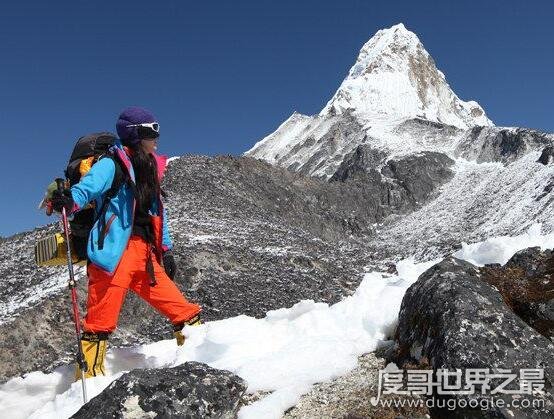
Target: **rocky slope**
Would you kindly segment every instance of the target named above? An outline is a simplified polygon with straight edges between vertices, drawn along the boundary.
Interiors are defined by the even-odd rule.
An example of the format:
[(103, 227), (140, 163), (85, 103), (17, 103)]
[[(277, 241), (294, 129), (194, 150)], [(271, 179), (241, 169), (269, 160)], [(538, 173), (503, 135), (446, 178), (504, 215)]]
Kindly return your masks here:
[(475, 129), (468, 132), (457, 145), (458, 152), (486, 156), (487, 161), (482, 163), (455, 156), (455, 163), (451, 169), (454, 173), (453, 179), (440, 187), (435, 199), (404, 217), (391, 217), (377, 227), (377, 231), (372, 243), (379, 246), (384, 254), (411, 255), (429, 259), (438, 256), (443, 256), (463, 242), (478, 242), (492, 236), (517, 235), (527, 230), (534, 223), (541, 223), (543, 232), (548, 233), (554, 231), (554, 196), (552, 192), (554, 184), (554, 166), (551, 162), (544, 165), (538, 160), (554, 141), (553, 135), (526, 129), (513, 129), (493, 128), (482, 131)]
[[(253, 159), (241, 157), (184, 157), (171, 162), (164, 183), (168, 196), (169, 222), (176, 248), (174, 252), (180, 268), (176, 281), (189, 298), (202, 304), (204, 318), (210, 320), (239, 315), (264, 316), (267, 310), (290, 306), (304, 298), (333, 303), (354, 291), (361, 280), (364, 268), (378, 265), (385, 270), (389, 262), (379, 257), (366, 243), (376, 224), (391, 214), (403, 214), (420, 206), (422, 201), (432, 196), (434, 183), (428, 181), (439, 172), (447, 178), (451, 163), (447, 158), (440, 169), (433, 167), (434, 155), (421, 156), (422, 164), (417, 166), (412, 159), (393, 161), (382, 173), (375, 173), (375, 183), (363, 182), (354, 179), (331, 183), (297, 174)], [(35, 240), (55, 230), (56, 225), (6, 239), (0, 250), (0, 267), (5, 281), (0, 282), (0, 291), (3, 314), (0, 331), (7, 338), (0, 341), (0, 375), (3, 379), (32, 370), (47, 369), (68, 361), (73, 345), (72, 318), (64, 268), (34, 268), (32, 251)], [(119, 328), (110, 341), (116, 345), (142, 343), (171, 337), (169, 325), (146, 304), (130, 293), (122, 311)], [(80, 270), (79, 291), (83, 311), (87, 284)], [(415, 184), (427, 185), (426, 189), (414, 188)]]

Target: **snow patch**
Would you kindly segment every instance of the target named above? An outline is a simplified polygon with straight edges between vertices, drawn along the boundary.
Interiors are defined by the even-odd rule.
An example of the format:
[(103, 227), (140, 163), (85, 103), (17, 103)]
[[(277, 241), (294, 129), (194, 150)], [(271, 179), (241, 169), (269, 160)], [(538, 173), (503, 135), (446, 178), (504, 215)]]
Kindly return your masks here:
[[(23, 297), (15, 295), (9, 300), (0, 303), (0, 324), (11, 321), (21, 309), (28, 307), (45, 299), (52, 294), (60, 291), (68, 286), (68, 273), (57, 275), (52, 275), (45, 280), (29, 288)], [(78, 282), (86, 279), (86, 272), (83, 267), (75, 265), (75, 277)]]
[(477, 266), (484, 266), (485, 264), (498, 263), (503, 265), (519, 250), (531, 247), (539, 247), (543, 250), (554, 248), (554, 233), (543, 235), (541, 233), (541, 224), (537, 223), (531, 226), (528, 231), (520, 235), (512, 237), (508, 236), (504, 236), (491, 238), (483, 242), (472, 244), (462, 243), (462, 249), (453, 254), (455, 257), (466, 260)]

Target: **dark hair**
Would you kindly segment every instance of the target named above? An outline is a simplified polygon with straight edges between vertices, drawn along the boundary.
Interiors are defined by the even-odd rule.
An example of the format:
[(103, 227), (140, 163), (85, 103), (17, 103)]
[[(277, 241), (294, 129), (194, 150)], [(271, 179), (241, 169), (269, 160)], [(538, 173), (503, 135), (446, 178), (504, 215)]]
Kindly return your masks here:
[(139, 143), (131, 148), (130, 159), (135, 173), (136, 195), (136, 203), (139, 208), (150, 208), (155, 198), (162, 193), (159, 183), (157, 165), (154, 157), (151, 153), (146, 153)]

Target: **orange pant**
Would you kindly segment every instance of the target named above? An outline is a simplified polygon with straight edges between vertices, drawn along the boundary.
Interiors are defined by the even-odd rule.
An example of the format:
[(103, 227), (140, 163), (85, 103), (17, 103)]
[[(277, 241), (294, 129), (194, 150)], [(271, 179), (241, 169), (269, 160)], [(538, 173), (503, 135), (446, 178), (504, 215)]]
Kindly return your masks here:
[(166, 273), (164, 269), (156, 260), (153, 253), (152, 258), (157, 285), (151, 286), (145, 269), (148, 249), (147, 243), (138, 236), (132, 236), (113, 276), (92, 264), (88, 268), (89, 283), (88, 288), (87, 314), (83, 322), (83, 330), (87, 332), (111, 332), (116, 329), (119, 314), (127, 292), (129, 288), (150, 304), (175, 325), (189, 320), (196, 316), (202, 310), (198, 304), (189, 303)]

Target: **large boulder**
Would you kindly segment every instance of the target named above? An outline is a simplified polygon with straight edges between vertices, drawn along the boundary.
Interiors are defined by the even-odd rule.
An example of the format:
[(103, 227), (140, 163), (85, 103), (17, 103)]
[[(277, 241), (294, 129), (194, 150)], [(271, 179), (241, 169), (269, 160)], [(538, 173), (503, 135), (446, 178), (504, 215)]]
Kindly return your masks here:
[(139, 418), (146, 417), (181, 418), (235, 418), (242, 398), (247, 386), (244, 380), (228, 371), (218, 370), (197, 362), (188, 362), (173, 368), (134, 370), (125, 374), (114, 382), (99, 395), (91, 400), (78, 411), (72, 418)]
[[(518, 375), (521, 369), (544, 369), (545, 391), (541, 394), (534, 394), (535, 399), (545, 403), (543, 407), (533, 410), (513, 407), (513, 400), (520, 396), (495, 394), (494, 399), (503, 399), (507, 407), (500, 408), (489, 406), (488, 410), (479, 410), (459, 407), (454, 411), (443, 409), (431, 409), (434, 417), (529, 417), (551, 417), (554, 412), (554, 401), (551, 391), (554, 374), (554, 345), (549, 339), (535, 331), (509, 308), (496, 288), (482, 280), (482, 273), (479, 268), (467, 262), (450, 257), (426, 271), (407, 291), (402, 302), (395, 338), (396, 342), (394, 350), (389, 352), (388, 358), (401, 366), (412, 365), (415, 361), (420, 367), (427, 365), (433, 369), (465, 370), (472, 368), (507, 369)], [(438, 400), (445, 399), (465, 400), (466, 404), (471, 399), (488, 400), (491, 395), (438, 395), (435, 387), (433, 396)], [(519, 376), (514, 382), (515, 388), (519, 388)], [(500, 382), (493, 380), (492, 387), (498, 386)]]

